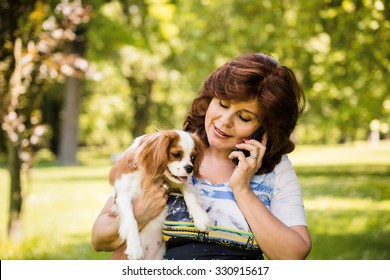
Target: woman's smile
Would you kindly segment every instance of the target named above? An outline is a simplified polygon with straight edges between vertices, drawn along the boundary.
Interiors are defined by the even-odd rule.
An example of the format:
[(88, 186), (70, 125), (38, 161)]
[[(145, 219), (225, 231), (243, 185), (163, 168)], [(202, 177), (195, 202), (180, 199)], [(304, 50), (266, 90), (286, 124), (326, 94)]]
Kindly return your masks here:
[(216, 137), (226, 139), (232, 137), (232, 135), (229, 135), (229, 134), (225, 132), (220, 129), (214, 124), (214, 129), (213, 131)]

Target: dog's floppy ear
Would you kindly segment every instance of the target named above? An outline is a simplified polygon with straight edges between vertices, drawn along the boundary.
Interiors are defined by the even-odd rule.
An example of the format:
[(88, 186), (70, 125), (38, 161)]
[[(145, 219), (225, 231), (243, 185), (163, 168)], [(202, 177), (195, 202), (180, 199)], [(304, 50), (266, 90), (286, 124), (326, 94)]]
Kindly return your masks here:
[(133, 150), (128, 150), (123, 153), (123, 154), (114, 164), (111, 168), (108, 176), (111, 185), (114, 185), (116, 179), (119, 179), (121, 175), (127, 173), (132, 172), (137, 169), (137, 167), (134, 161), (135, 154)]
[(115, 180), (120, 178), (121, 175), (127, 173), (134, 171), (136, 169), (136, 165), (134, 163), (134, 151), (126, 151), (114, 164), (111, 168), (109, 172), (109, 180), (111, 185), (114, 185)]
[(196, 133), (191, 133), (191, 136), (195, 143), (194, 151), (193, 152), (193, 156), (195, 156), (194, 167), (194, 176), (198, 178), (201, 177), (199, 172), (200, 170), (200, 165), (203, 159), (205, 148), (206, 150), (206, 147), (202, 140), (200, 138)]
[(144, 137), (137, 152), (137, 161), (143, 169), (144, 175), (152, 180), (159, 176), (163, 174), (167, 167), (168, 161), (168, 151), (170, 143), (170, 138), (163, 132), (160, 131), (155, 133), (150, 134)]

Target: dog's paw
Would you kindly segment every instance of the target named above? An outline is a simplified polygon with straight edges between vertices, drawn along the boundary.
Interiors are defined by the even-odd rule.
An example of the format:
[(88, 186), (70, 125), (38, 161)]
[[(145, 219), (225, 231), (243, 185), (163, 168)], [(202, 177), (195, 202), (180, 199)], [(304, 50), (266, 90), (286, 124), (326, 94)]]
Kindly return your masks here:
[(118, 232), (121, 239), (123, 240), (127, 240), (127, 238), (129, 235), (129, 229), (125, 227), (122, 226), (120, 227)]
[(143, 259), (144, 255), (144, 253), (143, 249), (141, 245), (139, 245), (131, 244), (127, 246), (127, 248), (125, 252), (128, 257), (129, 260), (139, 260)]
[(207, 213), (203, 211), (199, 212), (196, 212), (198, 213), (192, 215), (193, 217), (194, 223), (196, 228), (201, 231), (208, 231), (208, 227), (211, 225), (211, 221)]

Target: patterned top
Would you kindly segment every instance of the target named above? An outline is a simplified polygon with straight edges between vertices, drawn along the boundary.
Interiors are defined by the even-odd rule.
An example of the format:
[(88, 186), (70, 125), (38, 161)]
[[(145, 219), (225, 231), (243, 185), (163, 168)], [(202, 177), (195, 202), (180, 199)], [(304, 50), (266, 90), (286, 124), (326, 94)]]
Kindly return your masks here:
[[(177, 252), (173, 255), (169, 254), (173, 249), (191, 244), (191, 251), (181, 249), (179, 258), (201, 258), (207, 250), (206, 244), (210, 244), (215, 252), (215, 245), (222, 246), (232, 254), (232, 259), (262, 258), (262, 253), (245, 218), (240, 211), (228, 182), (220, 184), (213, 184), (206, 180), (192, 177), (192, 183), (202, 196), (203, 200), (203, 207), (207, 212), (213, 223), (208, 232), (199, 232), (194, 226), (187, 210), (183, 197), (179, 194), (171, 194), (168, 201), (169, 210), (163, 229), (163, 235), (167, 245), (167, 252), (165, 258), (170, 259), (178, 257)], [(275, 168), (273, 172), (267, 174), (253, 176), (250, 185), (251, 189), (270, 211), (275, 216), (288, 226), (299, 225), (306, 225), (301, 189), (297, 177), (287, 156), (283, 156), (281, 161)], [(221, 258), (216, 255), (209, 258)], [(189, 251), (192, 257), (187, 256)]]

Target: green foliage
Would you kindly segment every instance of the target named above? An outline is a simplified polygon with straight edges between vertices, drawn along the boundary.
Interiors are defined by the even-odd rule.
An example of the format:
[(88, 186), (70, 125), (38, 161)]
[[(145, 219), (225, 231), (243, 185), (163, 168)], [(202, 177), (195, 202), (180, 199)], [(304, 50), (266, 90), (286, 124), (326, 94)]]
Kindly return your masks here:
[[(290, 155), (302, 187), (308, 224), (313, 243), (313, 248), (308, 259), (364, 259), (385, 260), (390, 258), (390, 192), (388, 185), (390, 178), (390, 142), (377, 146), (371, 146), (366, 144), (346, 146), (300, 146)], [(30, 184), (25, 193), (26, 203), (24, 207), (25, 239), (21, 244), (8, 242), (6, 238), (5, 216), (8, 190), (5, 183), (0, 186), (0, 259), (109, 259), (110, 253), (95, 253), (90, 244), (90, 233), (94, 221), (112, 190), (107, 178), (110, 167), (110, 151), (85, 149), (80, 152), (81, 165), (77, 167), (58, 167), (52, 155), (46, 151), (41, 151), (38, 167), (32, 171)], [(8, 178), (4, 169), (0, 169), (0, 182), (7, 182)], [(0, 160), (0, 168), (4, 162)]]
[[(218, 1), (133, 1), (109, 1), (96, 10), (96, 15), (89, 27), (88, 37), (90, 42), (89, 59), (101, 68), (104, 63), (116, 68), (116, 76), (104, 76), (103, 80), (88, 82), (96, 85), (89, 88), (90, 93), (96, 96), (94, 100), (103, 99), (108, 86), (115, 88), (121, 87), (122, 91), (112, 90), (127, 107), (127, 111), (121, 110), (122, 120), (119, 116), (116, 105), (111, 105), (111, 114), (91, 119), (86, 113), (83, 122), (91, 122), (82, 127), (85, 143), (102, 144), (102, 138), (107, 139), (114, 137), (132, 138), (131, 130), (138, 120), (134, 119), (135, 109), (134, 96), (137, 91), (131, 84), (123, 84), (130, 77), (137, 76), (137, 80), (146, 79), (153, 71), (154, 77), (152, 104), (148, 110), (149, 118), (147, 132), (156, 127), (181, 127), (185, 112), (209, 73), (226, 61), (248, 51), (256, 51), (269, 53), (296, 72), (307, 95), (308, 105), (296, 134), (300, 143), (330, 143), (351, 142), (355, 140), (366, 140), (369, 134), (369, 123), (376, 118), (382, 123), (382, 138), (389, 137), (390, 110), (389, 83), (387, 78), (390, 68), (389, 54), (390, 32), (389, 7), (382, 1), (330, 1), (254, 1), (240, 0)], [(100, 140), (95, 143), (96, 137), (90, 128), (103, 119), (113, 121), (100, 132)], [(90, 104), (85, 103), (86, 112)]]
[[(390, 14), (388, 5), (382, 0), (370, 1), (334, 0), (265, 1), (231, 0), (227, 1), (111, 0), (90, 0), (82, 2), (93, 6), (93, 16), (87, 27), (87, 37), (88, 41), (87, 58), (97, 71), (95, 78), (87, 81), (80, 131), (80, 143), (92, 145), (121, 145), (134, 137), (134, 128), (141, 120), (135, 119), (139, 92), (146, 96), (145, 90), (128, 81), (136, 77), (140, 86), (152, 76), (153, 84), (151, 104), (147, 109), (146, 132), (158, 127), (180, 128), (187, 109), (209, 73), (226, 61), (244, 52), (255, 51), (270, 53), (297, 73), (307, 95), (308, 105), (296, 134), (300, 143), (336, 143), (367, 139), (369, 132), (369, 123), (376, 118), (382, 125), (382, 138), (389, 137), (390, 115), (390, 81), (386, 78), (389, 74)], [(47, 13), (48, 6), (42, 6), (29, 18), (25, 17), (23, 25), (26, 29), (44, 20), (43, 12)], [(54, 9), (57, 1), (53, 1), (50, 9)], [(54, 122), (51, 131), (56, 131)], [(9, 45), (5, 44), (3, 50)]]
[[(388, 124), (389, 120), (389, 112), (385, 107), (385, 103), (389, 98), (389, 91), (390, 83), (384, 78), (390, 69), (389, 52), (387, 47), (390, 43), (389, 30), (390, 26), (388, 6), (386, 7), (382, 1), (343, 1), (339, 2), (329, 1), (329, 3), (318, 3), (316, 9), (318, 17), (311, 21), (316, 28), (306, 44), (306, 50), (311, 55), (309, 69), (305, 79), (305, 85), (309, 98), (309, 107), (302, 122), (306, 124), (317, 125), (323, 129), (319, 139), (314, 140), (324, 142), (332, 142), (361, 139), (365, 139), (368, 134), (368, 125), (371, 120), (378, 119)], [(359, 133), (362, 128), (366, 133)]]

